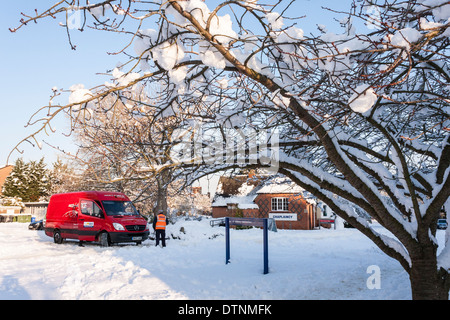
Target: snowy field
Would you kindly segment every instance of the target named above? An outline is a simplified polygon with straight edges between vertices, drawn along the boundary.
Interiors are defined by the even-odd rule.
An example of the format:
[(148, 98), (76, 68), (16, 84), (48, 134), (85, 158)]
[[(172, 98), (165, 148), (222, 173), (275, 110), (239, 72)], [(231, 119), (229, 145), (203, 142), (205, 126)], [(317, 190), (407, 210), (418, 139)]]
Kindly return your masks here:
[[(208, 218), (201, 221), (179, 221), (174, 225), (170, 225), (168, 232), (181, 236), (180, 240), (168, 239), (166, 248), (155, 247), (153, 240), (147, 240), (140, 247), (133, 244), (103, 248), (94, 243), (79, 247), (77, 241), (68, 241), (60, 245), (54, 244), (52, 238), (46, 236), (43, 231), (28, 231), (28, 224), (12, 223), (0, 223), (0, 299), (142, 299), (163, 300), (167, 299), (218, 300), (244, 300), (350, 299), (411, 299), (408, 276), (397, 262), (383, 254), (375, 245), (354, 229), (302, 231), (281, 230), (269, 233), (269, 274), (263, 276), (262, 229), (231, 230), (231, 263), (225, 266), (225, 229), (221, 227), (210, 227)], [(369, 290), (366, 284), (369, 277), (368, 268), (375, 265), (380, 269), (381, 288)], [(438, 239), (442, 240), (444, 232), (438, 230)], [(183, 225), (186, 234), (178, 232)]]

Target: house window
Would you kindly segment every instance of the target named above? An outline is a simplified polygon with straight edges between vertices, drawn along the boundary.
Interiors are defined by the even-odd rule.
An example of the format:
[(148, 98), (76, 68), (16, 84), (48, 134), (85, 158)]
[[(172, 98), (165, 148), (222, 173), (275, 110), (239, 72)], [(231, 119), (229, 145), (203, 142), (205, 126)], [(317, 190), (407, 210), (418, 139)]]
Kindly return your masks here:
[(271, 207), (272, 211), (288, 211), (288, 198), (272, 198), (271, 201)]

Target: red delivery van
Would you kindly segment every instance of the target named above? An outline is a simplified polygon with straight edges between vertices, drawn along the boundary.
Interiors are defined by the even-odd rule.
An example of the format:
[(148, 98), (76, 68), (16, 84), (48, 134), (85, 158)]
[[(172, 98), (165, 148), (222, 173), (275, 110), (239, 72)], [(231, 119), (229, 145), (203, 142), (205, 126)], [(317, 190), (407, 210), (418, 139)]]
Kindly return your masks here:
[(86, 191), (51, 195), (46, 215), (45, 230), (46, 235), (53, 237), (55, 243), (61, 243), (65, 239), (77, 239), (81, 241), (97, 241), (103, 246), (107, 246), (113, 243), (126, 242), (134, 242), (138, 244), (147, 239), (149, 235), (149, 230), (147, 226), (147, 221), (139, 214), (130, 200), (126, 195), (116, 192)]

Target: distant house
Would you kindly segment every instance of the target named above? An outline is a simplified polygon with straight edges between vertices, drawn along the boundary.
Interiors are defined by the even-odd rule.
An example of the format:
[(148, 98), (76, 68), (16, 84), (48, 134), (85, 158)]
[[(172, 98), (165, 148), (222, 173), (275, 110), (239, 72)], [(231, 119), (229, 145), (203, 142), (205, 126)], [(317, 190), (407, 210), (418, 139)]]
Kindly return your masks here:
[(15, 166), (10, 165), (7, 165), (7, 166), (0, 168), (0, 196), (2, 193), (2, 189), (6, 179), (11, 173), (14, 167)]
[(36, 218), (36, 220), (44, 219), (45, 218), (49, 202), (25, 202), (24, 205), (22, 212), (30, 215)]
[(240, 175), (232, 177), (221, 177), (219, 181), (216, 193), (212, 205), (212, 216), (215, 218), (236, 216), (262, 218), (274, 218), (278, 229), (292, 229), (311, 230), (319, 226), (319, 219), (324, 218), (327, 213), (324, 205), (318, 205), (318, 200), (286, 177), (278, 175), (273, 177), (263, 176), (257, 176), (252, 173), (249, 175)]
[[(0, 222), (10, 222), (14, 221), (13, 216), (21, 213), (22, 207), (18, 205), (11, 205), (3, 206), (1, 201), (0, 204)], [(6, 166), (1, 168), (0, 169), (0, 197), (2, 193), (2, 189), (6, 179), (11, 173), (14, 167), (15, 166), (9, 165)]]

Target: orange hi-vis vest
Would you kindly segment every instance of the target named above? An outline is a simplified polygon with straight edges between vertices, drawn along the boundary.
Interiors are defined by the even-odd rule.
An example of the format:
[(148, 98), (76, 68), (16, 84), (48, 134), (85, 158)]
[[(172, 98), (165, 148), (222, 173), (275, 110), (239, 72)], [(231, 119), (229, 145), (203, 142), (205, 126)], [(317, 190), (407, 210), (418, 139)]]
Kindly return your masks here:
[(155, 228), (157, 230), (165, 230), (166, 226), (166, 219), (165, 215), (161, 214), (160, 213), (157, 217), (157, 220)]

